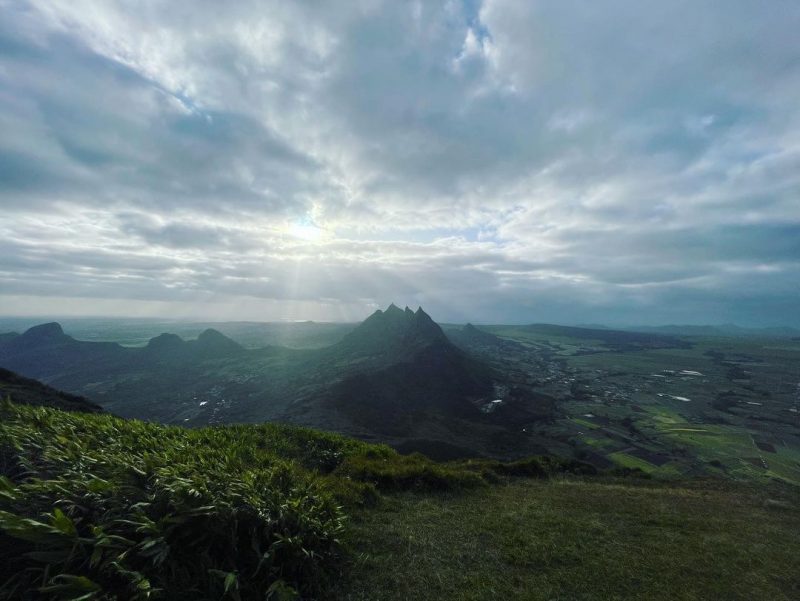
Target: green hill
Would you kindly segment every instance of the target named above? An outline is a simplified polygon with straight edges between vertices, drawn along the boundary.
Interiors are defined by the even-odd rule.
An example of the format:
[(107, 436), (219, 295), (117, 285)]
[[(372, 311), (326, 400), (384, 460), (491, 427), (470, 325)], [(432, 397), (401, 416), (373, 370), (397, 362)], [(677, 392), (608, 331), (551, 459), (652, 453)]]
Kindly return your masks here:
[(438, 463), (417, 455), (403, 456), (389, 448), (304, 428), (271, 424), (186, 429), (122, 419), (105, 414), (83, 414), (5, 402), (0, 410), (0, 599), (341, 599), (708, 599), (797, 599), (800, 516), (795, 489), (780, 486), (757, 488), (718, 482), (664, 483), (599, 474), (587, 465), (545, 456), (511, 463), (480, 460)]
[(544, 458), (509, 464), (485, 461), (439, 464), (419, 455), (403, 456), (388, 447), (302, 428), (271, 424), (190, 429), (126, 420), (105, 414), (92, 415), (14, 404), (6, 400), (0, 410), (0, 573), (1, 599), (188, 599), (219, 598), (264, 599), (292, 599), (296, 590), (306, 598), (324, 598), (333, 576), (341, 571), (346, 550), (340, 543), (346, 516), (344, 509), (375, 505), (381, 492), (453, 490), (485, 486), (511, 473), (544, 476), (561, 471), (594, 471), (579, 463)]

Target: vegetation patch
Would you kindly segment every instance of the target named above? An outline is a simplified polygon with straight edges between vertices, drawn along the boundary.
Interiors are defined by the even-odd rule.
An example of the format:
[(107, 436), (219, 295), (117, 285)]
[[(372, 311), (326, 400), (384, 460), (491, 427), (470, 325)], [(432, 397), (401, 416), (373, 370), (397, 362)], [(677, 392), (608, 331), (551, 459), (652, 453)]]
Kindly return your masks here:
[(643, 459), (624, 452), (616, 452), (608, 455), (608, 457), (617, 463), (620, 467), (627, 468), (638, 469), (646, 472), (650, 472), (654, 470), (656, 466), (649, 462)]
[(333, 575), (341, 569), (343, 552), (340, 542), (347, 513), (378, 504), (380, 492), (461, 491), (519, 477), (546, 478), (561, 473), (592, 474), (595, 468), (579, 462), (544, 456), (507, 463), (482, 459), (437, 463), (419, 454), (401, 455), (387, 446), (369, 444), (334, 434), (276, 424), (225, 426), (190, 429), (126, 420), (105, 414), (70, 413), (51, 408), (17, 405), (5, 400), (0, 408), (0, 599), (285, 599), (325, 597)]
[(193, 431), (94, 415), (90, 416), (5, 404), (0, 425), (0, 453), (3, 457), (0, 508), (0, 579), (4, 583), (0, 595), (8, 599), (30, 598), (85, 599), (102, 598), (139, 599), (265, 598), (286, 599), (301, 594), (316, 594), (325, 583), (328, 569), (337, 561), (344, 516), (332, 494), (296, 462), (284, 460), (236, 438), (236, 427)]
[(356, 512), (345, 539), (352, 542), (357, 559), (345, 579), (338, 583), (336, 599), (343, 601), (474, 601), (493, 599), (528, 601), (562, 599), (589, 601), (616, 599), (654, 601), (713, 599), (787, 601), (797, 599), (800, 586), (797, 558), (800, 551), (800, 516), (795, 489), (739, 486), (729, 482), (686, 482), (670, 485), (652, 480), (574, 479), (557, 478), (546, 480), (516, 480), (505, 486), (479, 488), (460, 495), (399, 493), (375, 510)]

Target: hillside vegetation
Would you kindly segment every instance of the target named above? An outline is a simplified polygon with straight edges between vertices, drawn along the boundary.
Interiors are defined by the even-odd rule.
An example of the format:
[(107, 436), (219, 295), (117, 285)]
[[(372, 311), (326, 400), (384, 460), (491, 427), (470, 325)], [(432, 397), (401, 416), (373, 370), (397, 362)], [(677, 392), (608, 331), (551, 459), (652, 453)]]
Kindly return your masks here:
[(325, 598), (332, 577), (341, 571), (343, 552), (341, 541), (346, 512), (378, 503), (380, 491), (449, 491), (480, 487), (513, 475), (545, 477), (558, 472), (593, 471), (586, 465), (544, 457), (506, 464), (485, 460), (440, 465), (419, 455), (403, 456), (390, 448), (302, 428), (271, 424), (188, 429), (127, 420), (112, 416), (70, 413), (50, 408), (16, 405), (6, 400), (0, 410), (0, 578), (0, 599), (262, 599)]
[(437, 463), (419, 455), (402, 456), (388, 447), (303, 428), (273, 424), (225, 426), (190, 429), (126, 420), (105, 414), (70, 413), (51, 408), (16, 405), (7, 400), (0, 407), (0, 599), (61, 600), (335, 599), (351, 601), (417, 599), (796, 599), (800, 597), (800, 517), (795, 488), (777, 483), (766, 486), (720, 481), (663, 482), (640, 478), (636, 472), (598, 474), (590, 465), (544, 456), (508, 463), (484, 460)]
[(344, 601), (482, 601), (490, 598), (511, 601), (591, 600), (686, 601), (795, 601), (800, 598), (800, 513), (797, 490), (783, 486), (759, 487), (722, 481), (686, 481), (670, 484), (652, 480), (572, 477), (543, 480), (515, 480), (503, 485), (453, 493), (427, 494), (401, 493), (374, 510), (356, 512), (345, 535), (352, 543), (354, 561), (335, 598)]

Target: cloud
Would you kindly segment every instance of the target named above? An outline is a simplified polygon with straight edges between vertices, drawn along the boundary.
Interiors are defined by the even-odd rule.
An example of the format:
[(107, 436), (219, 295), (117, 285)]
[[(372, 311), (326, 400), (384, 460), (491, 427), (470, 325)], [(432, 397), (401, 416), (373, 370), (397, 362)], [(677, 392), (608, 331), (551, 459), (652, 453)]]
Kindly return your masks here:
[[(251, 318), (279, 318), (301, 306), (312, 318), (358, 317), (391, 300), (430, 307), (443, 319), (486, 321), (625, 321), (719, 321), (721, 315), (744, 323), (797, 322), (800, 215), (800, 49), (794, 41), (800, 8), (790, 0), (776, 0), (768, 11), (749, 2), (604, 3), (491, 0), (480, 2), (235, 3), (89, 2), (8, 1), (0, 3), (0, 245), (0, 312), (19, 313), (23, 297), (56, 311), (62, 298), (85, 298), (99, 310), (136, 313), (139, 305), (227, 316), (226, 307), (246, 305)], [(296, 235), (300, 227), (314, 228), (315, 240)]]

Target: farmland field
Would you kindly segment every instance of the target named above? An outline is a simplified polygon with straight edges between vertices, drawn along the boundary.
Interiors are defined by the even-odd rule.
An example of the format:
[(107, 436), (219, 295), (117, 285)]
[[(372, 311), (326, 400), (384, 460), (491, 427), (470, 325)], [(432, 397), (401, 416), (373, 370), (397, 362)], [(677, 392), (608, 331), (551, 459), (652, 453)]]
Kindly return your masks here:
[[(505, 364), (514, 364), (537, 390), (557, 399), (554, 419), (527, 425), (526, 433), (570, 445), (576, 455), (605, 467), (614, 464), (668, 477), (684, 475), (716, 475), (751, 480), (776, 479), (800, 485), (800, 340), (790, 338), (665, 336), (553, 326), (486, 326), (482, 329), (517, 345), (504, 346)], [(517, 348), (518, 360), (508, 357)]]

